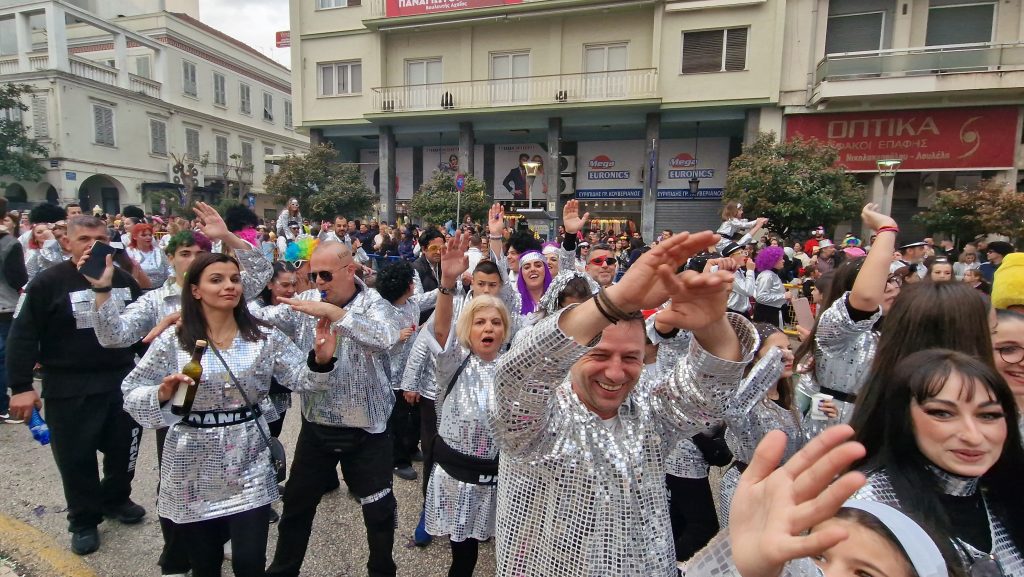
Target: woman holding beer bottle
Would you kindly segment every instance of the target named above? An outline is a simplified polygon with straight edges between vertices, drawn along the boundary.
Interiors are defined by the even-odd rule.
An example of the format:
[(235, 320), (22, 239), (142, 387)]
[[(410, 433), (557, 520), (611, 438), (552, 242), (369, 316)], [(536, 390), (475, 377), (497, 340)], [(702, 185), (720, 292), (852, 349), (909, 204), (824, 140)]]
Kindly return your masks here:
[(272, 376), (291, 390), (326, 388), (326, 375), (333, 369), (336, 338), (325, 318), (318, 324), (315, 349), (306, 357), (287, 336), (252, 317), (245, 304), (238, 261), (222, 254), (207, 253), (197, 256), (189, 268), (182, 303), (181, 327), (161, 334), (123, 384), (125, 409), (143, 426), (151, 428), (170, 426), (162, 458), (158, 505), (159, 514), (177, 523), (180, 537), (184, 540), (194, 577), (221, 576), (223, 533), (231, 535), (233, 572), (237, 577), (264, 576), (270, 505), (279, 495), (266, 439), (267, 426), (257, 405), (268, 393)]

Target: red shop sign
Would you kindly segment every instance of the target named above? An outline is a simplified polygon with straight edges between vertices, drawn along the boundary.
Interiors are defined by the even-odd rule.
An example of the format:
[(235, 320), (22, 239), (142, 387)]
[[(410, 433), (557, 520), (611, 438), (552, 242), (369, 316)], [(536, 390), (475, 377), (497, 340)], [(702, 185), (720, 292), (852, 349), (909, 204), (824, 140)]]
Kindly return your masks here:
[(428, 14), (432, 13), (516, 4), (520, 4), (523, 0), (386, 0), (386, 17), (393, 17)]
[(876, 161), (883, 159), (901, 159), (900, 170), (1002, 169), (1014, 167), (1015, 138), (1018, 113), (1017, 107), (975, 107), (959, 108), (886, 111), (863, 113), (789, 115), (786, 120), (787, 140), (799, 136), (830, 142), (840, 148), (840, 164), (852, 171), (877, 171)]

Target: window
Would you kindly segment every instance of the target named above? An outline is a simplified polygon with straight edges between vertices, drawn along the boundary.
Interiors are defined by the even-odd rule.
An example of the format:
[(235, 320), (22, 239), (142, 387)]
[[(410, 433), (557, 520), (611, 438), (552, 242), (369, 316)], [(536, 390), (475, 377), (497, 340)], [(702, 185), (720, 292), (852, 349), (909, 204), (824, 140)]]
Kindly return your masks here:
[(349, 61), (326, 64), (320, 64), (318, 68), (319, 74), (319, 95), (324, 96), (329, 96), (353, 94), (361, 94), (361, 61)]
[(408, 108), (424, 108), (429, 105), (440, 106), (441, 102), (442, 62), (441, 58), (410, 60), (406, 61), (405, 83), (407, 87), (406, 92), (406, 100)]
[(215, 135), (215, 161), (218, 166), (217, 172), (220, 174), (226, 174), (228, 165), (228, 140), (227, 136), (221, 135)]
[(288, 100), (284, 100), (284, 126), (287, 128), (293, 128), (293, 118), (292, 103)]
[(166, 123), (162, 121), (154, 119), (150, 119), (150, 153), (158, 155), (167, 155), (167, 146)]
[(186, 156), (193, 160), (199, 160), (200, 156), (200, 143), (199, 130), (195, 128), (185, 128)]
[[(264, 167), (264, 171), (266, 175), (274, 174), (274, 164), (265, 160)], [(274, 154), (274, 148), (271, 146), (265, 146), (263, 150), (265, 157)]]
[(213, 77), (214, 93), (214, 104), (222, 106), (226, 106), (226, 79), (224, 75), (219, 73), (214, 73)]
[(324, 9), (361, 6), (361, 0), (317, 0), (317, 9)]
[(873, 51), (882, 49), (885, 15), (884, 11), (867, 13), (829, 16), (827, 27), (825, 53), (830, 54), (864, 51)]
[(747, 28), (733, 28), (733, 29), (687, 32), (683, 32), (682, 61), (681, 72), (684, 74), (693, 73), (734, 71), (741, 71), (746, 69)]
[(530, 56), (528, 52), (519, 52), (515, 53), (495, 53), (491, 55), (491, 83), (492, 101), (501, 103), (524, 102), (529, 99), (529, 85), (526, 79), (529, 75), (530, 69)]
[(187, 61), (183, 61), (183, 90), (184, 94), (195, 97), (198, 96), (196, 69), (195, 64)]
[(32, 95), (32, 126), (36, 138), (49, 138), (48, 121), (48, 97), (42, 94)]
[(587, 74), (584, 78), (584, 89), (587, 97), (620, 97), (626, 95), (626, 78), (624, 72), (628, 67), (628, 61), (627, 42), (585, 46), (584, 53), (584, 70)]
[(94, 136), (94, 143), (109, 146), (115, 146), (114, 110), (112, 107), (98, 104), (93, 104)]
[(972, 3), (967, 0), (959, 0), (955, 3), (941, 0), (932, 0), (928, 13), (926, 38), (925, 45), (930, 46), (981, 43), (990, 43), (993, 39), (993, 26), (996, 7), (994, 2), (978, 2)]
[(251, 95), (250, 87), (244, 83), (240, 83), (239, 87), (240, 103), (240, 111), (244, 114), (251, 114)]
[(135, 64), (136, 66), (136, 75), (146, 78), (151, 78), (151, 62), (149, 56), (141, 56), (136, 58)]
[(241, 141), (241, 157), (243, 166), (253, 166), (253, 143), (248, 141)]
[(0, 109), (0, 119), (3, 119), (13, 123), (21, 123), (23, 114), (22, 109), (18, 106), (13, 106), (12, 108)]
[(264, 91), (263, 96), (263, 120), (270, 122), (274, 122), (273, 113), (273, 95)]

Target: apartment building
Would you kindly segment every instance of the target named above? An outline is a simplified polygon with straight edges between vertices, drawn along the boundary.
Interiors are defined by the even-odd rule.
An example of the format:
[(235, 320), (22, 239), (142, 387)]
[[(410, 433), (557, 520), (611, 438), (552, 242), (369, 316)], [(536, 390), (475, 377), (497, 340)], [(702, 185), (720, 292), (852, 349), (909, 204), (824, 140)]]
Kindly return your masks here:
[[(641, 231), (648, 240), (664, 229), (716, 227), (728, 162), (757, 131), (782, 129), (782, 110), (778, 107), (787, 7), (783, 0), (348, 0), (290, 0), (294, 108), (300, 130), (309, 132), (312, 142), (331, 141), (345, 161), (362, 163), (369, 182), (378, 188), (385, 220), (404, 214), (414, 190), (437, 169), (470, 174), (486, 180), (492, 198), (543, 226), (546, 216), (527, 210), (532, 207), (556, 214), (566, 199), (577, 197), (603, 228)], [(531, 164), (521, 169), (521, 157)]]
[(45, 180), (37, 183), (19, 182), (10, 184), (4, 194), (13, 202), (79, 202), (115, 213), (127, 205), (145, 205), (148, 210), (160, 210), (158, 197), (181, 188), (172, 169), (176, 158), (199, 159), (197, 192), (213, 203), (244, 186), (248, 203), (260, 214), (272, 214), (277, 203), (262, 192), (264, 176), (275, 167), (265, 161), (265, 156), (298, 153), (308, 148), (308, 137), (295, 131), (289, 70), (240, 42), (198, 21), (197, 0), (122, 0), (114, 2), (95, 0), (44, 0), (20, 2), (0, 2), (0, 81), (31, 85), (32, 93), (26, 97), (27, 112), (5, 110), (3, 114), (20, 114), (33, 133), (49, 150)]
[[(785, 112), (784, 129), (788, 138), (800, 135), (831, 141), (842, 149), (841, 162), (870, 188), (872, 199), (888, 207), (909, 239), (926, 233), (911, 218), (930, 205), (937, 190), (974, 184), (983, 178), (998, 179), (1024, 190), (1021, 115), (1024, 98), (1024, 5), (1018, 0), (791, 0), (787, 6), (780, 104)], [(879, 174), (878, 161), (899, 160), (899, 169), (890, 183)]]

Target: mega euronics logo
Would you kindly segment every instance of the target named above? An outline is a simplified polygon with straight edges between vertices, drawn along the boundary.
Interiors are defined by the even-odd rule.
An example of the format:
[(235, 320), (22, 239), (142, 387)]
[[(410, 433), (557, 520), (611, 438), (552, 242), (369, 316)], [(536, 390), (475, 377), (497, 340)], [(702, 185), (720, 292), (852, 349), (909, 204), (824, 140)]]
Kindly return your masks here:
[(628, 180), (630, 177), (630, 171), (626, 170), (612, 170), (617, 163), (610, 157), (603, 154), (598, 154), (587, 163), (590, 169), (587, 174), (588, 180)]
[(672, 168), (695, 168), (699, 162), (691, 154), (684, 152), (678, 154), (669, 161)]
[(715, 169), (697, 169), (698, 163), (698, 159), (686, 152), (681, 152), (669, 161), (670, 167), (668, 174), (668, 179), (680, 179), (687, 180), (695, 178), (700, 179), (709, 179), (714, 178)]

